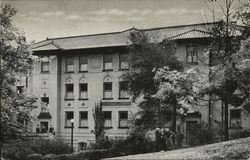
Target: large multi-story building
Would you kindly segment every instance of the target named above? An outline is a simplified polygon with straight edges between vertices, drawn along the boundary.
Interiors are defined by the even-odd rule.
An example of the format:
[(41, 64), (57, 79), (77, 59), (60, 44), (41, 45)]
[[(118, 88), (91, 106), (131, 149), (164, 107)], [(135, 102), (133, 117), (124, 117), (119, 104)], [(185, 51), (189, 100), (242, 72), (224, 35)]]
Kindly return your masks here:
[[(131, 102), (131, 99), (128, 93), (128, 82), (123, 75), (129, 70), (127, 45), (131, 44), (129, 37), (130, 32), (138, 29), (133, 28), (120, 32), (108, 33), (89, 35), (55, 38), (48, 38), (45, 40), (34, 44), (33, 49), (34, 54), (40, 57), (48, 57), (48, 61), (39, 61), (35, 62), (33, 72), (29, 80), (30, 84), (29, 89), (32, 93), (39, 97), (43, 105), (34, 112), (37, 118), (33, 125), (33, 132), (39, 131), (46, 134), (51, 127), (55, 128), (56, 135), (61, 137), (66, 142), (70, 142), (71, 128), (71, 119), (74, 119), (74, 146), (76, 147), (83, 142), (87, 143), (94, 140), (94, 134), (90, 131), (94, 130), (93, 110), (96, 105), (102, 105), (104, 111), (106, 134), (111, 138), (122, 138), (127, 136), (129, 127), (129, 120), (137, 110), (136, 104)], [(215, 23), (209, 23), (205, 24), (198, 24), (146, 29), (140, 30), (152, 38), (152, 42), (158, 43), (168, 39), (175, 40), (177, 44), (176, 53), (180, 61), (182, 61), (186, 67), (190, 67), (194, 65), (198, 65), (198, 61), (203, 58), (202, 52), (209, 44), (209, 39), (210, 35), (207, 31), (214, 27)], [(210, 125), (216, 127), (216, 121), (223, 121), (221, 109), (223, 104), (218, 101), (214, 106), (210, 116), (208, 107), (200, 107), (200, 114), (191, 114), (186, 118), (184, 123), (179, 124), (184, 135), (187, 143), (191, 143), (192, 138), (189, 132), (189, 126), (200, 121), (215, 122)], [(250, 126), (250, 121), (240, 109), (231, 106), (229, 114), (230, 119), (229, 124), (232, 128), (237, 128), (241, 127), (246, 128)]]

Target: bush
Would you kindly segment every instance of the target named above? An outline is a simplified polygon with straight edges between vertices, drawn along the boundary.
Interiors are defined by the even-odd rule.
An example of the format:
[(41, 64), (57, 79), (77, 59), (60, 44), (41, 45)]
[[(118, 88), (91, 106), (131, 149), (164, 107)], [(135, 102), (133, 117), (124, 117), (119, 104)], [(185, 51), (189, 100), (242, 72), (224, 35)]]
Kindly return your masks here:
[(135, 132), (131, 134), (125, 139), (123, 140), (114, 141), (112, 146), (109, 150), (113, 156), (114, 155), (118, 156), (121, 155), (126, 155), (137, 154), (153, 152), (155, 151), (155, 142), (148, 138)]
[(52, 140), (43, 140), (39, 139), (41, 140), (37, 140), (32, 143), (31, 147), (34, 152), (37, 153), (44, 155), (49, 154), (64, 154), (71, 153), (71, 148), (66, 144), (59, 140), (54, 139)]
[(233, 139), (243, 138), (250, 137), (250, 130), (247, 130), (245, 129), (241, 131), (237, 131), (231, 134), (230, 138)]
[(2, 150), (1, 149), (2, 155), (2, 157), (7, 159), (14, 160), (26, 160), (27, 156), (31, 154), (32, 154), (36, 153), (29, 147), (31, 145), (28, 142), (24, 141), (17, 140), (15, 143), (8, 144), (4, 144)]
[[(2, 151), (2, 156), (5, 158), (12, 160), (26, 160), (29, 154), (30, 159), (31, 158), (35, 157), (33, 156), (38, 156), (38, 154), (42, 155), (51, 154), (62, 154), (69, 153), (71, 152), (71, 148), (67, 145), (62, 142), (63, 141), (57, 140), (48, 140), (40, 139), (32, 142), (28, 141), (18, 140), (13, 143), (8, 144), (4, 144)], [(39, 159), (34, 158), (34, 159), (39, 160)]]
[(216, 132), (216, 131), (209, 128), (207, 123), (203, 122), (199, 123), (201, 124), (194, 124), (191, 126), (189, 127), (192, 127), (190, 131), (190, 135), (192, 135), (192, 140), (190, 145), (192, 146), (196, 146), (200, 145), (209, 144), (213, 143), (217, 141)]
[(44, 160), (49, 160), (54, 159), (56, 155), (54, 154), (48, 154), (44, 156), (43, 159)]
[(102, 158), (106, 158), (109, 157), (109, 152), (106, 150), (93, 150), (91, 151), (84, 151), (76, 153), (68, 154), (59, 155), (55, 157), (55, 160), (97, 160)]
[(42, 160), (42, 155), (40, 154), (32, 154), (27, 156), (27, 160)]

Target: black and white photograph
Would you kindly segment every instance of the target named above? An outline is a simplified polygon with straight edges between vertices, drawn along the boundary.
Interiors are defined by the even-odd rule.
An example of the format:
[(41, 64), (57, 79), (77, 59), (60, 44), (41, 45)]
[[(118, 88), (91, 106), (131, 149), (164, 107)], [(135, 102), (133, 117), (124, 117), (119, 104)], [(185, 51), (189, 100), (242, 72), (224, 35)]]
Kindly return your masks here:
[(0, 0), (0, 139), (0, 160), (211, 160), (250, 160), (250, 0)]

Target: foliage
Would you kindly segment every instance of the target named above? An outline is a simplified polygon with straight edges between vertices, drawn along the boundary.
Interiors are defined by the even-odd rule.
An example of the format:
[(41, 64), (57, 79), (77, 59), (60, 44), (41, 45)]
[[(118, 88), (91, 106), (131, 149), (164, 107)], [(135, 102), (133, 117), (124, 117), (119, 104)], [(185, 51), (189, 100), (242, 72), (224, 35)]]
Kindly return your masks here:
[(133, 44), (128, 47), (130, 55), (130, 62), (131, 70), (127, 76), (130, 81), (130, 89), (134, 98), (138, 98), (142, 94), (147, 95), (154, 94), (157, 89), (153, 80), (154, 74), (152, 71), (155, 68), (159, 68), (167, 65), (170, 69), (174, 69), (178, 70), (182, 69), (182, 65), (177, 59), (175, 55), (175, 42), (165, 41), (160, 43), (158, 42), (153, 42), (150, 36), (145, 33), (139, 31), (135, 31), (131, 32), (129, 37), (132, 43)]
[(27, 156), (27, 160), (42, 160), (42, 155), (40, 154), (31, 154)]
[(61, 141), (62, 140), (55, 139), (49, 140), (51, 139), (48, 139), (44, 140), (36, 140), (32, 143), (31, 148), (34, 152), (40, 154), (44, 155), (49, 154), (58, 154), (67, 153), (71, 153), (71, 148), (66, 144)]
[(0, 35), (1, 39), (0, 44), (0, 59), (1, 63), (0, 72), (0, 94), (1, 100), (0, 105), (1, 113), (1, 136), (3, 132), (3, 134), (15, 134), (19, 128), (23, 128), (23, 126), (15, 120), (17, 120), (20, 122), (24, 121), (28, 121), (32, 118), (30, 113), (36, 106), (36, 98), (26, 93), (22, 94), (17, 94), (13, 91), (13, 87), (19, 80), (19, 78), (28, 74), (31, 68), (33, 59), (29, 46), (26, 41), (24, 34), (14, 27), (12, 23), (12, 19), (17, 13), (16, 9), (12, 7), (8, 4), (0, 7), (0, 25), (1, 23), (0, 31)]
[(250, 130), (244, 129), (245, 130), (238, 131), (231, 133), (230, 138), (233, 139), (243, 138), (250, 137)]
[[(31, 158), (37, 155), (56, 154), (71, 153), (71, 148), (66, 144), (59, 140), (50, 140), (38, 139), (40, 140), (35, 140), (32, 142), (28, 141), (18, 140), (13, 143), (8, 144), (4, 144), (3, 148), (2, 149), (2, 156), (5, 158), (13, 160), (22, 160), (27, 159), (27, 157), (29, 154)], [(35, 154), (32, 156), (30, 155)]]
[(106, 150), (92, 150), (90, 151), (84, 151), (76, 153), (70, 154), (65, 154), (59, 155), (55, 157), (55, 160), (87, 160), (85, 159), (92, 160), (97, 160), (102, 158), (106, 158), (109, 157), (109, 152)]
[(102, 110), (102, 106), (96, 105), (94, 110), (93, 113), (94, 120), (95, 126), (94, 131), (92, 131), (95, 135), (96, 144), (98, 144), (98, 146), (101, 146), (102, 142), (103, 144), (105, 140), (104, 123), (104, 114)]
[(140, 154), (145, 153), (154, 152), (155, 150), (155, 144), (151, 139), (147, 138), (141, 134), (137, 132), (132, 132), (127, 138), (123, 140), (120, 140), (114, 141), (112, 146), (109, 150), (112, 154), (117, 155), (117, 154), (124, 155)]
[(190, 129), (190, 134), (192, 137), (191, 144), (189, 144), (193, 146), (209, 144), (213, 143), (217, 141), (217, 139), (216, 134), (217, 136), (216, 130), (212, 129), (210, 129), (207, 123), (203, 122), (202, 122), (198, 124), (192, 124), (194, 125), (190, 126), (191, 130)]
[[(152, 38), (155, 36), (148, 35), (141, 31), (135, 31), (130, 33), (130, 40), (132, 44), (128, 47), (130, 55), (130, 63), (131, 69), (126, 76), (130, 83), (130, 91), (133, 97), (133, 100), (137, 100), (138, 105), (140, 110), (136, 115), (135, 121), (135, 125), (140, 126), (141, 129), (148, 130), (156, 127), (160, 125), (160, 123), (165, 123), (159, 121), (163, 120), (164, 121), (169, 120), (169, 116), (164, 116), (163, 112), (168, 114), (165, 115), (169, 115), (169, 108), (161, 108), (160, 101), (156, 98), (151, 96), (156, 93), (158, 88), (158, 84), (154, 80), (155, 73), (152, 71), (155, 69), (160, 68), (166, 65), (172, 70), (180, 70), (183, 68), (181, 63), (177, 58), (175, 54), (176, 44), (167, 40), (159, 42), (158, 38)], [(143, 100), (139, 99), (143, 97)]]
[(107, 150), (109, 154), (110, 155), (106, 155), (112, 157), (126, 155), (137, 154), (153, 152), (155, 151), (155, 142), (145, 136), (145, 132), (141, 132), (137, 129), (133, 129), (129, 132), (129, 136), (124, 139), (114, 139), (110, 140), (106, 139), (104, 143), (98, 144), (96, 143), (91, 145), (88, 149), (91, 150), (100, 150), (98, 149)]
[(181, 115), (185, 115), (188, 113), (193, 113), (197, 111), (197, 106), (201, 104), (197, 104), (197, 98), (199, 98), (199, 93), (197, 87), (197, 81), (201, 84), (201, 80), (196, 79), (196, 75), (193, 75), (192, 69), (190, 69), (184, 72), (179, 72), (175, 70), (170, 71), (168, 67), (164, 67), (156, 70), (154, 80), (159, 84), (157, 93), (153, 96), (161, 100), (164, 104), (168, 104), (169, 105), (173, 104), (173, 101), (177, 101), (176, 103), (178, 102), (179, 109), (179, 113), (183, 114)]
[(18, 140), (16, 141), (14, 142), (16, 143), (10, 144), (4, 144), (1, 150), (3, 158), (6, 158), (12, 160), (22, 160), (26, 159), (28, 155), (36, 153), (31, 149), (30, 144), (31, 143), (27, 142)]
[[(209, 72), (207, 75), (209, 80), (205, 86), (206, 87), (201, 87), (200, 91), (201, 95), (210, 95), (210, 101), (216, 94), (216, 100), (221, 100), (225, 104), (224, 111), (225, 119), (224, 124), (225, 132), (225, 140), (228, 140), (228, 108), (229, 104), (230, 104), (236, 107), (242, 106), (246, 108), (245, 106), (249, 106), (249, 72), (239, 67), (242, 63), (247, 64), (249, 58), (247, 50), (240, 49), (240, 42), (245, 39), (249, 37), (249, 24), (245, 23), (244, 26), (239, 26), (234, 23), (233, 15), (237, 12), (239, 16), (237, 17), (239, 21), (246, 22), (246, 18), (249, 12), (249, 10), (244, 11), (240, 8), (236, 10), (234, 9), (236, 1), (232, 0), (224, 0), (221, 4), (218, 2), (219, 7), (222, 11), (224, 17), (221, 17), (222, 22), (215, 24), (211, 31), (211, 43), (207, 51), (207, 55), (209, 60), (207, 66)], [(203, 68), (197, 68), (200, 72)], [(200, 75), (197, 71), (198, 77)]]

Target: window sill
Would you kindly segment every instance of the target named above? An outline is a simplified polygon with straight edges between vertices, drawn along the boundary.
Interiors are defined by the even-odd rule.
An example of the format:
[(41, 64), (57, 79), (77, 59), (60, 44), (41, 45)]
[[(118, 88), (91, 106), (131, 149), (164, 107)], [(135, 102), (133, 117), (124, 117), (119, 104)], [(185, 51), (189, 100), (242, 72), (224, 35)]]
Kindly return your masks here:
[(229, 129), (242, 129), (244, 128), (240, 126), (236, 127), (230, 126)]
[(129, 97), (124, 98), (126, 97), (122, 98), (117, 98), (121, 100), (130, 99)]
[(113, 100), (113, 98), (101, 98), (104, 100)]
[(48, 74), (50, 72), (48, 71), (41, 71), (41, 74)]
[(119, 68), (119, 71), (128, 71), (129, 69), (130, 68), (125, 68), (127, 69), (123, 68), (125, 69)]
[(114, 127), (104, 127), (104, 129), (112, 129)]
[(64, 101), (74, 101), (74, 99), (64, 99)]
[(118, 127), (118, 129), (128, 129), (130, 127)]
[[(64, 128), (72, 128), (71, 126), (65, 126)], [(74, 128), (74, 127), (73, 128)]]
[(87, 98), (80, 98), (77, 100), (90, 100)]
[(88, 71), (79, 71), (79, 73), (88, 73)]
[(103, 69), (102, 71), (104, 72), (109, 71), (113, 71), (113, 69)]
[(74, 71), (65, 71), (65, 73), (74, 73)]
[(77, 127), (83, 129), (88, 129), (90, 127), (85, 126), (87, 127), (81, 126)]

